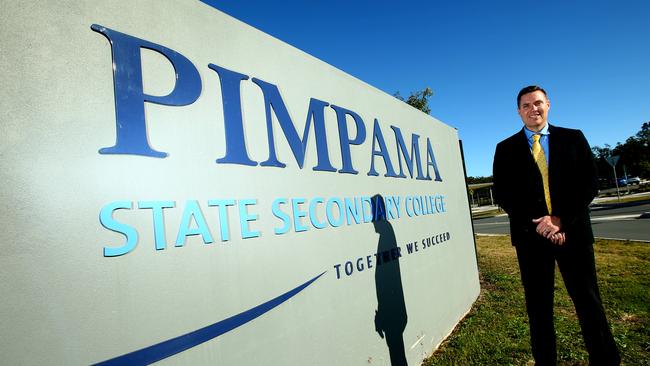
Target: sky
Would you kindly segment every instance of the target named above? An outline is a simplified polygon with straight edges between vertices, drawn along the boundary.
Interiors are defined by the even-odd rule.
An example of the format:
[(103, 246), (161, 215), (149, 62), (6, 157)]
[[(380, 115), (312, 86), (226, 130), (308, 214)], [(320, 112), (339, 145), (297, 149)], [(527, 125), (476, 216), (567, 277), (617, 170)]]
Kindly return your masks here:
[(428, 86), (435, 92), (430, 102), (432, 116), (458, 129), (463, 145), (468, 176), (488, 176), (492, 174), (492, 161), (496, 144), (519, 130), (523, 125), (517, 113), (516, 96), (521, 87), (535, 84), (543, 87), (548, 93), (551, 103), (549, 122), (555, 125), (582, 130), (592, 146), (615, 145), (638, 132), (644, 122), (650, 121), (650, 0), (539, 1), (523, 0), (394, 1), (370, 0), (237, 1), (205, 0), (204, 2), (353, 76), (390, 94), (398, 92), (405, 97)]

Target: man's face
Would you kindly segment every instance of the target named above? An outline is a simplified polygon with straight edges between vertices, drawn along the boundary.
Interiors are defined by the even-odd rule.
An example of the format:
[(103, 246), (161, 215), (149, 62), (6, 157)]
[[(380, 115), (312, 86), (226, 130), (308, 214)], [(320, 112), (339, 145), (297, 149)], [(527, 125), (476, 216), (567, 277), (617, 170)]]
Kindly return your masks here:
[(535, 132), (538, 132), (546, 126), (547, 122), (547, 115), (550, 108), (550, 103), (545, 94), (540, 90), (525, 94), (521, 97), (518, 112), (523, 122), (528, 129)]

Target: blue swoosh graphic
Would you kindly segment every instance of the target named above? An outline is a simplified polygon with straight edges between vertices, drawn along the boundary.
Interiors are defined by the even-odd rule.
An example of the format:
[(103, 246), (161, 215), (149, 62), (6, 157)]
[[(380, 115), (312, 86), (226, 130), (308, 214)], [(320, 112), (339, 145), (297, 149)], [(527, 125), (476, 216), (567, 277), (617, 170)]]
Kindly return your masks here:
[(257, 306), (238, 314), (213, 324), (197, 330), (124, 355), (120, 356), (95, 364), (96, 365), (145, 365), (150, 364), (171, 356), (208, 341), (251, 321), (278, 306), (303, 290), (310, 285), (325, 273), (325, 271), (299, 286), (277, 297)]

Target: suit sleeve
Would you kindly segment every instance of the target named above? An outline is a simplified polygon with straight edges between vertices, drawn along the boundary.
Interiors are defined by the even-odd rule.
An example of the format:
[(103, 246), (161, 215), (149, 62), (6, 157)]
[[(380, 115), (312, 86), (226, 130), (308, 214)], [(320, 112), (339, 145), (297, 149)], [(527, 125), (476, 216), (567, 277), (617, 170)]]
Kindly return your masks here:
[(575, 139), (576, 159), (576, 167), (578, 180), (573, 183), (574, 191), (572, 205), (568, 205), (565, 211), (558, 214), (564, 227), (570, 227), (580, 220), (588, 219), (588, 207), (598, 192), (597, 185), (597, 175), (595, 163), (591, 149), (582, 131), (578, 131)]
[(578, 131), (581, 147), (581, 151), (583, 163), (581, 165), (582, 170), (581, 175), (585, 177), (584, 195), (580, 198), (582, 199), (581, 206), (587, 208), (591, 203), (598, 193), (598, 189), (596, 165), (592, 151), (589, 144), (584, 135), (581, 131)]

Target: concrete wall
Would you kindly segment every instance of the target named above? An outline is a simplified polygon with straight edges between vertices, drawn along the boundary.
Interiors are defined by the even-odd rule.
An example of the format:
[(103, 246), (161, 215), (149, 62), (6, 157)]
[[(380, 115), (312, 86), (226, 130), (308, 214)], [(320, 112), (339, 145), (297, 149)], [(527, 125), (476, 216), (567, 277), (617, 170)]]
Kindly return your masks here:
[[(7, 2), (1, 15), (0, 65), (3, 72), (0, 145), (2, 221), (0, 260), (0, 353), (7, 364), (87, 364), (109, 360), (126, 363), (160, 360), (160, 364), (283, 365), (390, 365), (389, 346), (376, 332), (375, 317), (391, 338), (403, 337), (405, 356), (412, 366), (428, 356), (470, 308), (480, 289), (456, 130), (347, 74), (197, 1), (76, 1), (42, 2)], [(123, 96), (115, 94), (112, 48), (106, 37), (90, 28), (93, 23), (180, 52), (200, 74), (200, 96), (189, 105), (179, 107), (144, 102), (148, 145), (169, 155), (163, 158), (130, 154), (99, 153), (99, 149), (115, 146), (118, 130), (134, 120), (116, 121), (116, 108)], [(357, 113), (367, 133), (360, 145), (349, 145), (351, 161), (358, 174), (344, 174), (339, 125), (334, 107), (324, 107), (325, 140), (333, 172), (313, 170), (318, 162), (314, 124), (306, 144), (304, 164), (301, 169), (274, 113), (272, 119), (275, 152), (285, 167), (216, 163), (227, 154), (226, 128), (234, 126), (225, 116), (220, 77), (209, 64), (250, 76), (241, 82), (241, 115), (247, 153), (256, 164), (268, 160), (269, 148), (264, 95), (252, 77), (276, 86), (301, 139), (311, 97)], [(391, 125), (399, 128), (409, 151), (414, 133), (418, 135), (423, 170), (428, 160), (427, 141), (431, 144), (441, 182), (429, 164), (429, 179), (411, 179), (403, 160), (405, 178), (386, 177), (387, 167), (379, 151), (389, 155), (395, 170), (399, 172), (397, 139)], [(176, 88), (178, 72), (162, 53), (141, 48), (143, 93), (162, 97)], [(355, 199), (369, 212), (368, 198), (377, 193), (394, 203), (388, 221), (330, 225), (325, 208), (330, 200), (331, 222), (338, 223), (336, 200)], [(406, 200), (421, 196), (433, 197), (434, 213), (408, 216)], [(401, 258), (378, 265), (377, 250), (400, 248)], [(154, 210), (146, 208), (149, 201), (173, 203), (173, 207), (159, 209), (163, 219), (155, 225)], [(385, 140), (386, 152), (372, 142), (375, 118)], [(292, 215), (294, 201), (299, 217), (284, 234), (282, 214)], [(351, 141), (360, 131), (349, 114), (344, 121)], [(137, 246), (121, 255), (110, 255), (134, 238), (137, 231)], [(310, 203), (320, 196), (313, 209), (316, 225), (310, 220)], [(407, 244), (418, 243), (418, 250), (409, 254)], [(373, 159), (378, 176), (368, 176)], [(164, 235), (156, 248), (155, 230)], [(228, 219), (214, 203), (220, 199)], [(118, 357), (133, 352), (132, 359)]]

